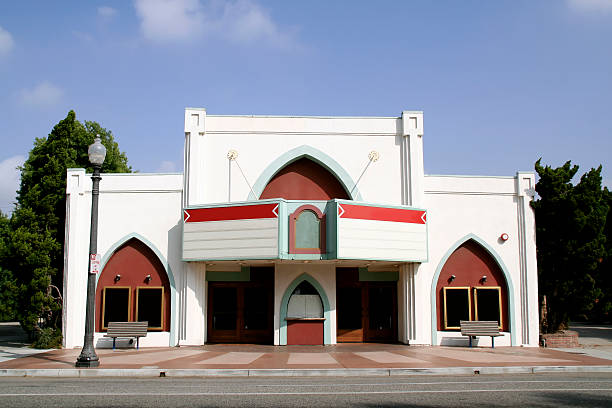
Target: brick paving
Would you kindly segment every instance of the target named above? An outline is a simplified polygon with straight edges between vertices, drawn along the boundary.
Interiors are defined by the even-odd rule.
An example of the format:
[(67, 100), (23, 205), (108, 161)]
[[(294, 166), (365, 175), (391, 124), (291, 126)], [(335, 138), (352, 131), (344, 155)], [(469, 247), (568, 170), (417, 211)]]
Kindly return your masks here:
[[(541, 348), (508, 347), (482, 348), (427, 346), (410, 346), (395, 344), (342, 344), (331, 346), (288, 346), (224, 345), (189, 346), (165, 348), (117, 349), (96, 349), (100, 360), (100, 369), (134, 369), (149, 368), (172, 369), (291, 369), (418, 368), (471, 367), (553, 366), (612, 366), (612, 360), (592, 357), (588, 355)], [(73, 369), (80, 349), (62, 349), (14, 359), (0, 363), (0, 369)]]

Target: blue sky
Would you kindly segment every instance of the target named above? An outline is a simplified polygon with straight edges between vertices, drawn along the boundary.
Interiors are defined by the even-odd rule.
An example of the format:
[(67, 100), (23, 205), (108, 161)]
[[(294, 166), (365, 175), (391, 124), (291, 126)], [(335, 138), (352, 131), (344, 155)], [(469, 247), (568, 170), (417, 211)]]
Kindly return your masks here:
[(94, 120), (111, 129), (133, 168), (142, 172), (182, 171), (184, 107), (206, 107), (209, 114), (399, 116), (402, 110), (425, 111), (425, 171), (430, 174), (514, 175), (517, 170), (532, 170), (535, 159), (556, 166), (570, 159), (584, 170), (603, 164), (605, 184), (612, 186), (612, 0), (498, 1), (285, 1), (241, 0), (31, 1), (0, 1), (0, 173), (0, 210), (9, 211), (19, 179), (14, 167), (24, 161), (36, 137), (43, 137), (73, 108), (80, 120)]

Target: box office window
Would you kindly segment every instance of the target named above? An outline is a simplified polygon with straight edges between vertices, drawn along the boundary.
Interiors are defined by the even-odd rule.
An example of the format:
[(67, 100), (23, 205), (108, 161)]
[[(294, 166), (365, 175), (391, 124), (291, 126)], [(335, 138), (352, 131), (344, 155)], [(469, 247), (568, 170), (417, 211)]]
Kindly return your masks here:
[(114, 321), (121, 322), (125, 322), (130, 321), (130, 315), (131, 293), (130, 287), (104, 287), (102, 319), (103, 323), (103, 329), (108, 328), (108, 322)]
[(443, 287), (444, 307), (444, 329), (460, 329), (460, 320), (471, 320), (471, 312), (470, 289), (469, 287)]
[(502, 324), (501, 295), (501, 287), (479, 287), (474, 289), (475, 316), (476, 320), (485, 321), (497, 321), (501, 330)]
[(162, 330), (163, 326), (164, 302), (164, 287), (138, 287), (136, 290), (136, 321), (147, 321), (149, 330)]
[(322, 302), (316, 289), (308, 282), (306, 281), (300, 283), (293, 292), (288, 303), (287, 318), (323, 318), (324, 312)]

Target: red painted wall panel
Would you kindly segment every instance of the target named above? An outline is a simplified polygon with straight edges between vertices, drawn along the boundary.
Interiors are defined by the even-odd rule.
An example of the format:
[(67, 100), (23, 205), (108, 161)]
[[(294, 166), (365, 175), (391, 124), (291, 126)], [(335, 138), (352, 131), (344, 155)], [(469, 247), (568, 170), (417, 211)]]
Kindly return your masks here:
[[(98, 332), (102, 331), (102, 322), (103, 292), (105, 287), (122, 287), (129, 286), (131, 291), (131, 322), (136, 319), (136, 287), (155, 287), (164, 286), (164, 306), (163, 331), (169, 331), (170, 325), (170, 284), (165, 269), (155, 254), (147, 245), (136, 239), (131, 239), (115, 251), (102, 270), (96, 289), (96, 318), (95, 327)], [(150, 274), (152, 279), (147, 283), (144, 278)], [(115, 278), (117, 274), (121, 275), (121, 279), (115, 282)]]
[[(509, 331), (508, 306), (508, 292), (506, 282), (503, 273), (493, 258), (487, 251), (474, 241), (470, 240), (462, 245), (451, 254), (441, 271), (437, 284), (436, 290), (437, 304), (437, 324), (438, 330), (443, 330), (444, 308), (444, 300), (443, 287), (474, 287), (479, 288), (483, 287), (496, 286), (501, 287), (502, 309), (502, 331)], [(472, 319), (475, 319), (475, 314), (473, 296), (473, 290), (470, 290), (472, 302)], [(480, 282), (482, 275), (487, 275), (487, 280), (484, 284)], [(455, 275), (456, 279), (449, 281), (451, 275)]]
[(324, 320), (287, 320), (287, 345), (322, 345), (324, 340)]
[(277, 218), (278, 214), (276, 211), (277, 203), (272, 203), (268, 204), (236, 206), (217, 207), (194, 209), (184, 209), (184, 222), (190, 222), (221, 221), (230, 220), (255, 219)]
[(387, 221), (408, 223), (417, 224), (426, 224), (426, 212), (419, 210), (396, 208), (378, 207), (361, 205), (339, 204), (338, 212), (340, 218), (360, 219), (367, 220)]
[(322, 166), (309, 159), (303, 158), (288, 165), (279, 171), (269, 182), (262, 193), (259, 199), (276, 198), (282, 198), (290, 200), (329, 200), (334, 198), (345, 199), (350, 199), (348, 194), (338, 179)]

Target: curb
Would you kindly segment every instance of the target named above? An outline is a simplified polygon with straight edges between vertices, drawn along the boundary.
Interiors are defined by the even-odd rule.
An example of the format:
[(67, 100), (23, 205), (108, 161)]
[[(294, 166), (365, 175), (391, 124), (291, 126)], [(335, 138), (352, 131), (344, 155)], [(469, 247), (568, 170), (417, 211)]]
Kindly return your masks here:
[(593, 373), (612, 372), (612, 365), (605, 366), (508, 366), (486, 367), (448, 367), (426, 368), (368, 368), (346, 369), (161, 369), (157, 368), (135, 369), (0, 369), (0, 377), (51, 377), (70, 378), (81, 377), (85, 378), (100, 377), (136, 377), (143, 378), (166, 377), (275, 377), (288, 377), (375, 376), (453, 375), (477, 375), (556, 373)]

